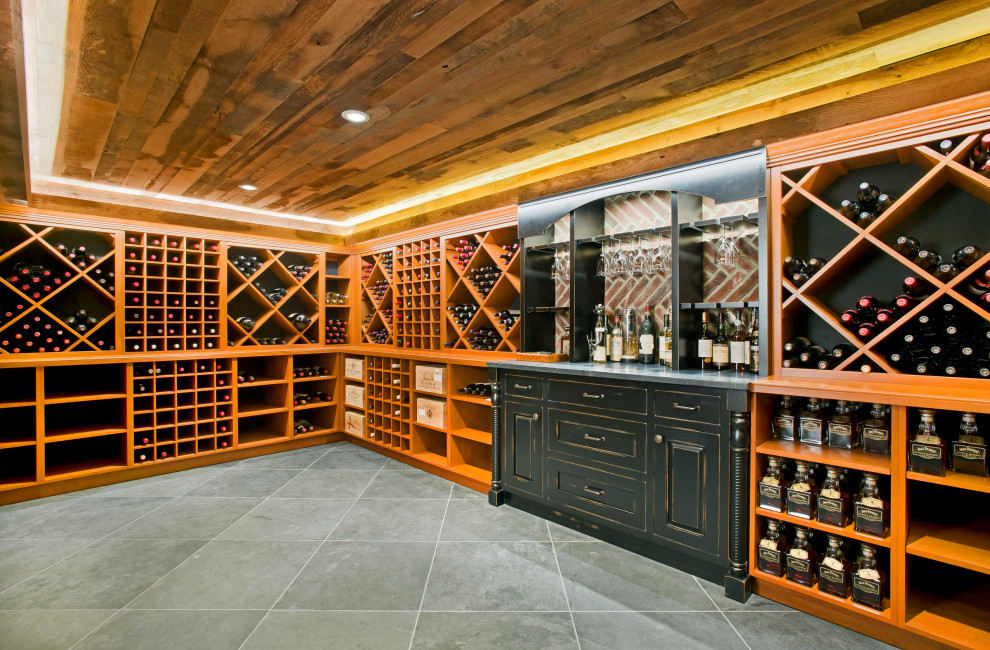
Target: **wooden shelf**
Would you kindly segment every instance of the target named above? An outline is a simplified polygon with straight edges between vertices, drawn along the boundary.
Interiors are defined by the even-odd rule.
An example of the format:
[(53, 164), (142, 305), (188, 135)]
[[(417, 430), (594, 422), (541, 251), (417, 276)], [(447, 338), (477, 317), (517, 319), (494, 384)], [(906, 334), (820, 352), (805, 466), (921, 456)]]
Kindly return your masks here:
[(910, 471), (908, 471), (906, 475), (909, 480), (936, 484), (981, 492), (986, 493), (990, 493), (990, 478), (958, 473), (947, 470), (945, 476), (940, 477), (934, 475)]
[(435, 466), (446, 468), (448, 467), (447, 457), (431, 452), (419, 452), (412, 454), (413, 457)]
[(890, 458), (886, 456), (868, 453), (858, 450), (849, 450), (806, 444), (798, 442), (772, 439), (764, 442), (756, 448), (757, 453), (844, 467), (857, 470), (890, 475)]
[(122, 392), (117, 393), (111, 393), (87, 395), (59, 396), (46, 396), (45, 401), (46, 404), (61, 404), (81, 402), (100, 401), (106, 400), (121, 399), (127, 398), (127, 394)]
[(295, 410), (303, 410), (320, 408), (327, 407), (331, 407), (336, 405), (336, 403), (332, 401), (328, 402), (324, 401), (322, 402), (311, 402), (306, 404), (300, 405), (294, 405), (292, 408)]
[(916, 588), (912, 589), (908, 592), (906, 627), (923, 635), (960, 648), (983, 648), (990, 647), (990, 618), (987, 614), (986, 603), (990, 602), (990, 582), (955, 594), (951, 598), (943, 598)]
[(33, 400), (28, 401), (15, 401), (0, 403), (0, 409), (16, 408), (27, 407), (34, 407), (36, 402)]
[(275, 413), (288, 412), (289, 407), (283, 406), (278, 407), (264, 404), (257, 404), (238, 408), (238, 417), (246, 417), (263, 415)]
[(821, 600), (843, 609), (860, 614), (868, 618), (889, 623), (893, 621), (893, 616), (889, 600), (885, 601), (888, 606), (882, 612), (853, 602), (851, 599), (844, 599), (822, 592), (816, 587), (807, 587), (773, 575), (756, 570), (752, 574), (758, 580), (787, 587), (807, 596)]
[(480, 443), (490, 445), (492, 444), (492, 435), (490, 432), (482, 431), (470, 428), (458, 428), (449, 432), (453, 436), (468, 439)]
[(463, 402), (481, 405), (491, 407), (491, 398), (456, 393), (452, 393), (449, 397), (453, 400)]
[(89, 438), (95, 438), (105, 436), (121, 434), (127, 432), (127, 428), (113, 428), (91, 429), (85, 427), (80, 430), (70, 430), (62, 432), (52, 433), (46, 433), (43, 442), (47, 443)]
[(780, 513), (762, 508), (756, 508), (755, 513), (760, 516), (780, 520), (796, 525), (803, 526), (828, 533), (840, 535), (847, 538), (871, 544), (875, 546), (891, 548), (891, 537), (881, 538), (854, 531), (854, 523), (842, 528), (822, 523), (815, 520), (810, 520), (784, 513)]
[(482, 482), (491, 482), (491, 471), (466, 464), (462, 464), (450, 467), (451, 471)]
[(0, 449), (8, 449), (33, 446), (37, 444), (37, 441), (33, 439), (29, 440), (9, 441), (0, 442)]
[(930, 559), (986, 574), (990, 574), (990, 519), (983, 519), (960, 525), (945, 525), (914, 519), (909, 523), (906, 551), (909, 554)]

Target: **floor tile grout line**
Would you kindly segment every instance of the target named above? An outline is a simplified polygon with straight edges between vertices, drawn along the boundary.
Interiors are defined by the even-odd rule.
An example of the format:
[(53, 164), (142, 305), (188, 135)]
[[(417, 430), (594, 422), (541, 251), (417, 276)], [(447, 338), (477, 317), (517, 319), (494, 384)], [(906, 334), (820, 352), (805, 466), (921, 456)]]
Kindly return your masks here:
[[(245, 645), (268, 617), (276, 606), (307, 567), (327, 542), (333, 533), (350, 512), (370, 486), (381, 473), (384, 468), (384, 462), (382, 466), (376, 473), (358, 496), (353, 501), (334, 526), (317, 546), (311, 555), (301, 567), (295, 576), (288, 582), (283, 590), (278, 597), (274, 599), (271, 605), (252, 630), (245, 638), (238, 650), (242, 650)], [(327, 453), (333, 452), (331, 448)]]
[(551, 529), (549, 520), (545, 520), (552, 551), (560, 580), (562, 591), (564, 596), (572, 626), (573, 633), (579, 650), (581, 649), (581, 641), (577, 631), (574, 615), (567, 592), (558, 557)]
[(450, 490), (448, 495), (448, 499), (438, 532), (433, 554), (424, 585), (423, 592), (414, 623), (408, 648), (412, 650), (419, 622), (422, 612), (428, 587), (443, 531), (444, 526), (455, 484), (451, 482)]
[(748, 643), (726, 615), (722, 609), (714, 599), (703, 586), (697, 576), (692, 576), (699, 588), (709, 599), (723, 618), (733, 630), (748, 650), (752, 650)]

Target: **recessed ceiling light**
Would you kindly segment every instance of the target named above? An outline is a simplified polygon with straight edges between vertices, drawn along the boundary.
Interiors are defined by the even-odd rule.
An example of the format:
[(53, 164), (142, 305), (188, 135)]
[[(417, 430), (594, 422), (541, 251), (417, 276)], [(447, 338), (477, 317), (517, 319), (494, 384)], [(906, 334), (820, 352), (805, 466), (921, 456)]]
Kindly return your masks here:
[(370, 120), (370, 115), (360, 110), (349, 109), (342, 112), (341, 116), (346, 120), (356, 123), (362, 123)]
[(239, 188), (246, 191), (255, 191), (259, 188), (251, 184), (240, 184)]

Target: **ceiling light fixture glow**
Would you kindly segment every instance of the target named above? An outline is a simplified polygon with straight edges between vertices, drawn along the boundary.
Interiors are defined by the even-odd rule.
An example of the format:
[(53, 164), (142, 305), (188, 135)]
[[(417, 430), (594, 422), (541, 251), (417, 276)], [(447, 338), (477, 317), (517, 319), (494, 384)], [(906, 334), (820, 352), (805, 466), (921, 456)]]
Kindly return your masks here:
[(248, 191), (255, 191), (259, 188), (251, 184), (242, 184), (238, 186), (238, 187), (243, 190)]
[(341, 115), (345, 120), (355, 123), (363, 123), (370, 120), (370, 115), (362, 111), (354, 109), (350, 109), (342, 112)]

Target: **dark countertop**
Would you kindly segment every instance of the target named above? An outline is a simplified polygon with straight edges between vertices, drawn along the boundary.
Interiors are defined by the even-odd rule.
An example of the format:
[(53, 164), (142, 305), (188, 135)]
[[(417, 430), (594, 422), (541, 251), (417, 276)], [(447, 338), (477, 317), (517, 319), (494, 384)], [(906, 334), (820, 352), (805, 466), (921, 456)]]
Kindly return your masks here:
[(542, 373), (547, 374), (585, 377), (606, 379), (610, 378), (628, 380), (646, 381), (654, 383), (740, 390), (747, 390), (751, 382), (755, 381), (758, 377), (750, 374), (742, 375), (729, 371), (704, 371), (697, 369), (674, 371), (659, 365), (621, 364), (616, 363), (596, 364), (589, 362), (574, 363), (566, 362), (547, 363), (524, 361), (490, 361), (487, 365), (494, 368)]

